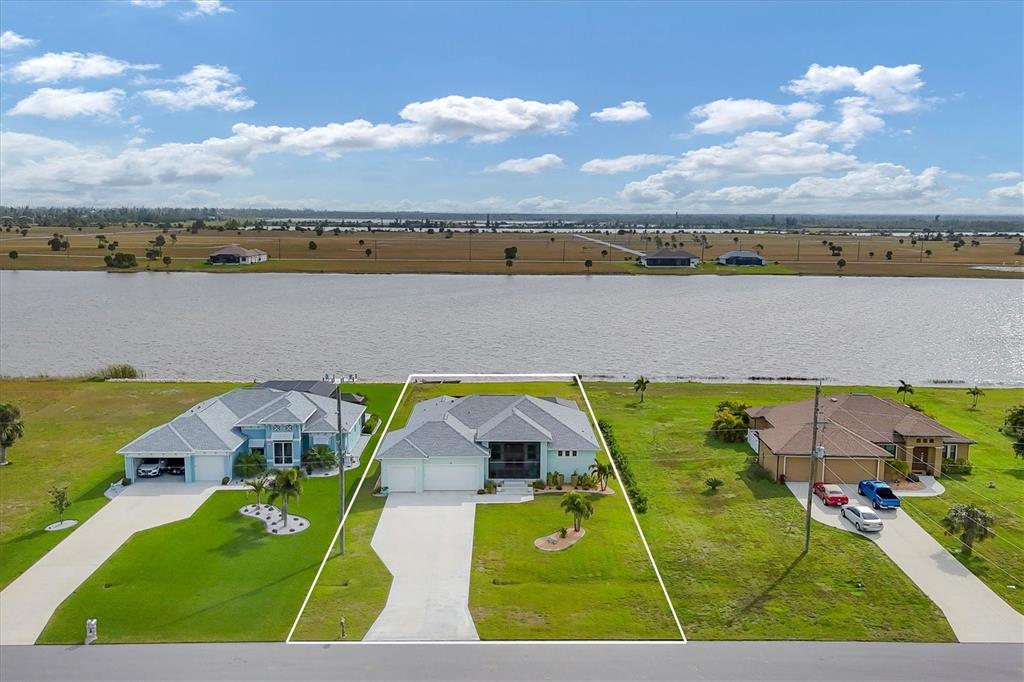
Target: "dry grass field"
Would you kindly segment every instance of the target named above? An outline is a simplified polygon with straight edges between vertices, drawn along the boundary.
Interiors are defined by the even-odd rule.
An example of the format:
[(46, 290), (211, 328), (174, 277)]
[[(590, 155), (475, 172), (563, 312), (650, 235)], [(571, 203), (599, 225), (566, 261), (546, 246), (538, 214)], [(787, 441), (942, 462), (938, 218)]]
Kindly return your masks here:
[[(1015, 255), (1017, 238), (977, 237), (978, 246), (968, 242), (957, 251), (951, 241), (911, 243), (910, 238), (771, 234), (710, 234), (704, 247), (691, 235), (614, 235), (592, 234), (588, 236), (642, 252), (655, 251), (659, 237), (665, 245), (675, 244), (712, 262), (697, 268), (640, 268), (630, 253), (565, 233), (452, 233), (366, 232), (316, 235), (312, 232), (202, 230), (198, 235), (178, 231), (176, 243), (168, 236), (164, 254), (172, 259), (168, 267), (159, 260), (147, 261), (144, 256), (149, 241), (161, 233), (154, 229), (90, 228), (82, 232), (65, 229), (36, 227), (25, 238), (13, 232), (0, 235), (0, 269), (105, 270), (103, 256), (110, 252), (97, 246), (99, 234), (118, 242), (118, 251), (136, 254), (140, 269), (235, 272), (449, 273), (470, 274), (777, 274), (976, 277), (1023, 278), (1024, 273), (975, 269), (977, 265), (999, 266), (1024, 264), (1024, 256)], [(232, 242), (269, 252), (269, 262), (252, 266), (209, 266), (205, 261), (209, 252)], [(734, 248), (759, 250), (770, 262), (763, 268), (720, 267), (713, 263), (718, 255)], [(53, 252), (47, 244), (54, 231), (64, 235), (72, 247), (66, 252)], [(842, 246), (846, 266), (841, 269), (823, 241)], [(506, 264), (505, 247), (517, 247), (518, 254), (511, 267)], [(10, 251), (17, 251), (18, 259), (9, 258)]]

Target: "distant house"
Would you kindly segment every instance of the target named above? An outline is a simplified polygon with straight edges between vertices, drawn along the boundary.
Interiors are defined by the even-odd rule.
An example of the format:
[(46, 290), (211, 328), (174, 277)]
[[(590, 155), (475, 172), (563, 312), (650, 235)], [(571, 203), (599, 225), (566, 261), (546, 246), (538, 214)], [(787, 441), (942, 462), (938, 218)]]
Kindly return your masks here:
[(687, 251), (683, 250), (667, 248), (662, 248), (655, 252), (641, 257), (640, 264), (649, 267), (696, 267), (701, 262), (699, 257)]
[(753, 251), (739, 250), (725, 252), (717, 258), (720, 265), (741, 266), (763, 266), (767, 263), (765, 258)]
[(268, 261), (268, 254), (262, 250), (256, 249), (248, 249), (236, 244), (232, 244), (221, 248), (211, 253), (208, 258), (208, 263), (213, 264), (252, 264)]
[[(819, 406), (819, 442), (825, 449), (825, 459), (816, 465), (814, 480), (832, 483), (852, 483), (867, 479), (882, 479), (886, 474), (885, 463), (896, 459), (906, 461), (912, 473), (940, 476), (944, 462), (968, 461), (970, 445), (975, 442), (900, 402), (867, 394), (843, 393), (824, 397)], [(757, 454), (758, 462), (778, 478), (807, 482), (810, 469), (813, 400), (805, 400), (784, 405), (751, 408), (746, 411), (749, 418), (748, 442)]]
[(475, 491), (483, 487), (486, 480), (544, 480), (549, 472), (560, 472), (568, 481), (573, 473), (586, 473), (596, 460), (598, 439), (587, 416), (574, 402), (559, 398), (542, 398), (526, 395), (498, 395), (477, 394), (458, 398), (444, 396), (416, 403), (405, 427), (387, 433), (376, 456), (381, 461), (381, 484), (393, 492), (417, 492), (441, 490)]

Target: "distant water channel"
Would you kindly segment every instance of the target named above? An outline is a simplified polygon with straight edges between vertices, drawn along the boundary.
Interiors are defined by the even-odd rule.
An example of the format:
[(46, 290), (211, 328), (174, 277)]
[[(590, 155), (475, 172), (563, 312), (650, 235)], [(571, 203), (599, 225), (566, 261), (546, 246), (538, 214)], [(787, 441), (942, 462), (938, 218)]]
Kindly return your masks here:
[(409, 372), (581, 372), (585, 377), (630, 379), (642, 373), (653, 379), (747, 380), (753, 377), (822, 377), (831, 382), (874, 384), (956, 382), (986, 385), (1024, 385), (1024, 282), (1013, 280), (762, 276), (519, 276), (112, 273), (0, 271), (0, 372), (5, 375), (78, 374), (118, 361), (142, 368), (148, 378), (245, 380), (274, 377), (318, 378), (326, 371), (357, 374), (364, 380), (402, 380)]

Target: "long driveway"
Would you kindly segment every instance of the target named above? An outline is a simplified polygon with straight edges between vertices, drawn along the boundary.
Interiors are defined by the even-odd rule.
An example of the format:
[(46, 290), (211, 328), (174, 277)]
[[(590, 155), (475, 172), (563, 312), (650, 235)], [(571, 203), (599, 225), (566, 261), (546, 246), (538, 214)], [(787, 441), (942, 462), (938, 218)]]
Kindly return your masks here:
[[(1024, 618), (958, 561), (927, 532), (905, 511), (882, 510), (878, 513), (883, 519), (884, 528), (881, 532), (861, 534), (875, 542), (942, 611), (960, 642), (1024, 643)], [(858, 533), (851, 523), (841, 518), (838, 508), (825, 506), (818, 497), (813, 497), (812, 518), (822, 523), (853, 533)], [(788, 486), (805, 509), (807, 484), (789, 482)], [(851, 502), (866, 502), (857, 493), (857, 485), (842, 485)]]
[(479, 640), (468, 605), (475, 512), (475, 494), (459, 492), (426, 492), (422, 493), (390, 493), (370, 545), (392, 573), (393, 580), (386, 606), (363, 639), (380, 641)]
[(147, 481), (134, 484), (108, 503), (20, 576), (0, 592), (0, 644), (30, 645), (34, 643), (59, 605), (122, 545), (135, 532), (190, 517), (217, 487), (202, 483), (193, 484)]

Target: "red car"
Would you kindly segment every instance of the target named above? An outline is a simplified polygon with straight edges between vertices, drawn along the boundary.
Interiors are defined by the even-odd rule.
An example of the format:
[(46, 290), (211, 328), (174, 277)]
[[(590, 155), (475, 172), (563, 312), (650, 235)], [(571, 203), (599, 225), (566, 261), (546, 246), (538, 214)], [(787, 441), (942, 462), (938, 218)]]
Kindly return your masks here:
[(838, 485), (819, 482), (815, 482), (813, 488), (814, 494), (821, 498), (826, 506), (841, 506), (849, 503), (848, 497)]

